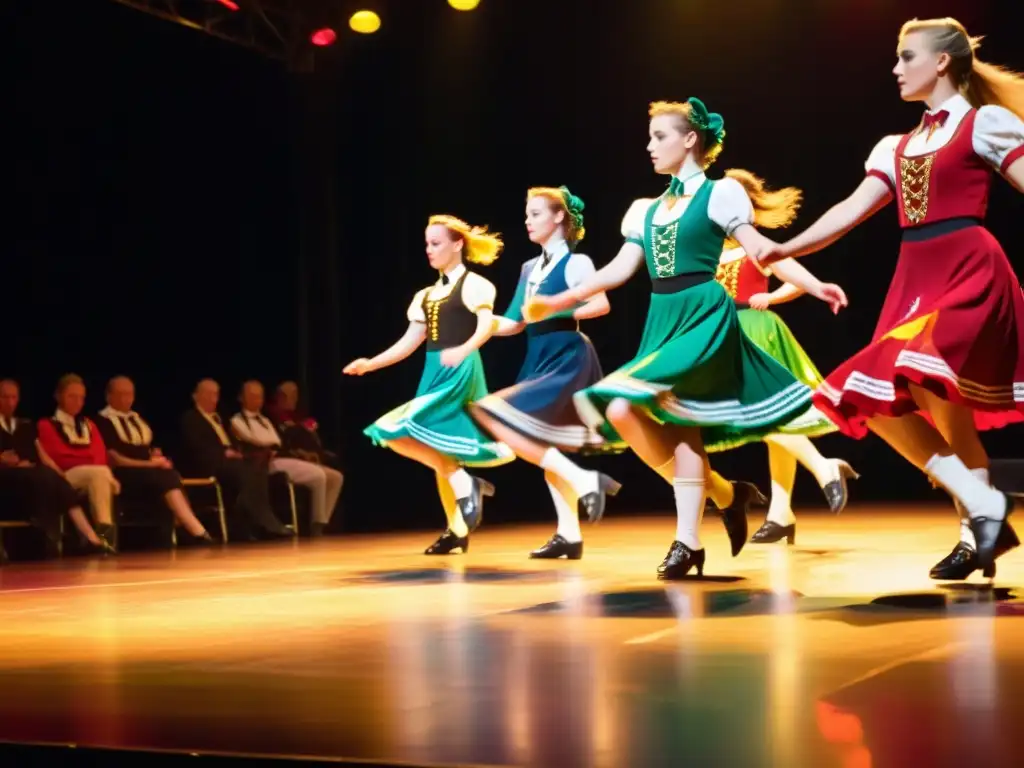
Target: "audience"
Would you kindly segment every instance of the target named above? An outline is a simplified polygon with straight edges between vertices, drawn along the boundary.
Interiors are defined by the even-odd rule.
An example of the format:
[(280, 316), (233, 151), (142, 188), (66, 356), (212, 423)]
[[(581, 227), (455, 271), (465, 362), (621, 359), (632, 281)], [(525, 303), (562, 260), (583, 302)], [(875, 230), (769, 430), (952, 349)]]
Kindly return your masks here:
[(210, 544), (214, 540), (196, 517), (184, 493), (180, 475), (159, 448), (152, 445), (153, 433), (149, 425), (132, 408), (135, 396), (134, 384), (129, 378), (121, 376), (110, 379), (106, 391), (107, 407), (98, 413), (97, 423), (107, 454), (107, 459), (123, 489), (124, 496), (144, 500), (159, 497), (173, 513), (176, 524), (180, 526), (198, 543)]
[(233, 437), (225, 429), (217, 408), (220, 392), (219, 383), (206, 378), (198, 383), (193, 394), (195, 406), (183, 415), (181, 424), (185, 453), (182, 458), (187, 465), (191, 477), (215, 477), (233, 500), (233, 508), (243, 515), (247, 523), (246, 535), (250, 538), (278, 538), (291, 536), (292, 532), (274, 514), (270, 503), (268, 467), (245, 459)]
[(294, 484), (308, 487), (311, 497), (311, 534), (316, 537), (322, 535), (332, 516), (342, 488), (343, 476), (339, 471), (319, 464), (319, 459), (311, 461), (299, 452), (292, 452), (283, 448), (281, 438), (271, 421), (262, 412), (264, 401), (264, 388), (259, 381), (246, 381), (240, 394), (241, 411), (232, 417), (231, 426), (235, 436), (244, 445), (244, 450), (269, 466), (270, 471), (286, 473)]
[(115, 552), (112, 542), (98, 536), (86, 517), (75, 490), (68, 482), (59, 468), (38, 442), (36, 426), (29, 420), (16, 418), (16, 413), (20, 395), (19, 385), (10, 379), (0, 381), (0, 498), (3, 502), (0, 507), (6, 515), (12, 512), (31, 512), (28, 516), (45, 531), (51, 550), (56, 548), (60, 534), (59, 517), (66, 513), (92, 552), (110, 554)]
[(295, 457), (340, 469), (337, 455), (323, 448), (318, 432), (318, 423), (299, 406), (299, 388), (294, 382), (286, 381), (279, 385), (272, 401), (265, 410), (280, 434), (282, 450)]
[(86, 393), (83, 380), (75, 374), (67, 374), (59, 380), (55, 395), (58, 406), (53, 418), (40, 420), (38, 424), (38, 438), (40, 445), (75, 490), (87, 492), (96, 532), (109, 543), (114, 544), (116, 529), (113, 522), (113, 496), (120, 494), (120, 486), (106, 462), (106, 450), (97, 426), (82, 414)]

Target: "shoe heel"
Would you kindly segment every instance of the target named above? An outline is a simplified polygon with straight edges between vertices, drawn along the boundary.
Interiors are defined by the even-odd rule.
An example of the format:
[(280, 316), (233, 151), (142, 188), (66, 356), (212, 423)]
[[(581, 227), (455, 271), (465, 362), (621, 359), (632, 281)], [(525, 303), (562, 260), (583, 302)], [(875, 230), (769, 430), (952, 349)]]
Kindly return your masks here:
[(855, 471), (850, 464), (841, 460), (837, 462), (841, 475), (848, 479), (860, 480), (860, 474)]
[(704, 564), (700, 563), (696, 565), (696, 570), (697, 576), (703, 578)]
[(479, 485), (482, 496), (489, 497), (493, 497), (495, 494), (495, 486), (490, 482), (480, 478), (476, 478)]
[(608, 476), (603, 474), (599, 474), (599, 487), (607, 496), (616, 496), (621, 489), (621, 483)]
[(983, 570), (983, 577), (989, 579), (994, 579), (996, 572), (996, 566), (994, 562), (986, 566)]
[(786, 535), (787, 546), (791, 546), (795, 545), (795, 529)]

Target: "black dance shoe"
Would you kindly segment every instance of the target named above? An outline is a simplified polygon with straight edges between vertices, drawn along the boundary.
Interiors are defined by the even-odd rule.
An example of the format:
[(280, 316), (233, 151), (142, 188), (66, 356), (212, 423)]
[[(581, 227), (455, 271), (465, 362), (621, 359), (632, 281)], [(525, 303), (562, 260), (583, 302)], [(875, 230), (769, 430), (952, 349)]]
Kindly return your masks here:
[(795, 523), (784, 526), (772, 521), (765, 521), (753, 535), (750, 540), (751, 543), (758, 544), (763, 544), (774, 543), (786, 538), (787, 545), (793, 545), (795, 542)]
[(583, 542), (569, 542), (562, 536), (556, 533), (546, 544), (530, 553), (529, 557), (532, 559), (556, 559), (564, 557), (569, 560), (578, 560), (582, 558), (583, 550)]
[(704, 549), (692, 550), (680, 541), (674, 541), (661, 565), (657, 568), (659, 580), (678, 580), (683, 578), (695, 567), (698, 575), (702, 577), (706, 554)]
[(457, 500), (460, 512), (470, 532), (475, 531), (480, 525), (482, 521), (483, 503), (483, 497), (494, 497), (495, 487), (489, 482), (480, 478), (471, 476), (472, 488), (470, 495)]
[(822, 489), (831, 511), (836, 514), (841, 513), (846, 506), (848, 501), (847, 479), (859, 479), (860, 475), (845, 461), (833, 459), (838, 471), (838, 478), (823, 485)]
[(995, 560), (1002, 555), (1019, 545), (1019, 540), (1009, 523), (1009, 519), (1014, 507), (1014, 502), (1010, 496), (1003, 494), (1005, 501), (1005, 515), (1003, 519), (998, 520), (982, 517), (970, 517), (970, 526), (975, 538), (979, 566), (983, 571), (984, 576), (988, 578), (994, 577), (995, 571)]
[(598, 490), (587, 494), (578, 500), (578, 509), (581, 515), (585, 513), (590, 523), (598, 523), (602, 518), (605, 511), (607, 496), (615, 496), (621, 488), (621, 484), (603, 473), (598, 473)]
[(469, 544), (469, 536), (459, 537), (447, 528), (442, 535), (429, 547), (424, 552), (425, 555), (435, 555), (464, 554), (468, 552)]
[(752, 483), (744, 481), (736, 481), (731, 483), (734, 490), (734, 500), (729, 506), (721, 511), (722, 518), (731, 546), (731, 552), (734, 557), (741, 552), (747, 540), (748, 532), (748, 523), (747, 516), (752, 506), (767, 506), (768, 500), (760, 490)]

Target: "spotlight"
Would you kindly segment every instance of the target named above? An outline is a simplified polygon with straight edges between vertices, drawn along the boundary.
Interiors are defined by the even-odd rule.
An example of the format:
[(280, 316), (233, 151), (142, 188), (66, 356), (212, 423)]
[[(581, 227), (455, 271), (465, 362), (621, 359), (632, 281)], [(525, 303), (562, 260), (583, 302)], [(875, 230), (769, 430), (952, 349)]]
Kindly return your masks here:
[(232, 0), (217, 0), (215, 1), (232, 11), (239, 11), (239, 5)]
[(469, 11), (475, 9), (479, 4), (480, 0), (448, 0), (449, 5), (456, 10), (463, 11)]
[(336, 41), (337, 35), (335, 31), (328, 27), (324, 27), (313, 32), (310, 37), (310, 40), (313, 45), (324, 47), (331, 45)]
[(381, 19), (375, 12), (368, 10), (359, 10), (350, 17), (349, 24), (350, 28), (355, 32), (363, 34), (371, 34), (379, 30), (381, 26)]

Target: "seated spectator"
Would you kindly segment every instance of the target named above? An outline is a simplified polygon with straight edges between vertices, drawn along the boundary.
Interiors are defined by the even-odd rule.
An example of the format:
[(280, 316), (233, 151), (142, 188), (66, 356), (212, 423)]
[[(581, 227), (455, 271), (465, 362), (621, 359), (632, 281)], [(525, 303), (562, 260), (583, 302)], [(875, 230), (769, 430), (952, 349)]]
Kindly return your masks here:
[(155, 496), (160, 497), (173, 513), (176, 523), (198, 542), (209, 544), (214, 540), (196, 517), (182, 489), (181, 477), (171, 462), (158, 447), (152, 447), (153, 433), (149, 425), (132, 409), (135, 393), (133, 382), (126, 377), (115, 377), (107, 384), (106, 397), (108, 406), (98, 414), (97, 424), (107, 452), (107, 458), (116, 479), (120, 482), (126, 496), (148, 500)]
[(274, 515), (270, 502), (268, 468), (257, 463), (246, 461), (235, 440), (224, 428), (222, 419), (216, 410), (221, 390), (216, 381), (205, 379), (198, 383), (193, 394), (195, 406), (182, 416), (182, 434), (186, 453), (180, 458), (187, 475), (193, 477), (215, 477), (224, 489), (233, 508), (245, 517), (250, 538), (271, 538), (290, 537), (293, 532)]
[(53, 418), (40, 420), (38, 424), (38, 440), (43, 450), (53, 461), (73, 488), (88, 494), (96, 532), (111, 544), (116, 539), (113, 518), (112, 498), (120, 492), (120, 486), (106, 462), (106, 449), (96, 424), (81, 414), (85, 401), (86, 391), (83, 380), (75, 374), (67, 374), (59, 380), (55, 394), (58, 406)]
[(272, 401), (266, 408), (266, 412), (278, 431), (282, 442), (282, 450), (289, 455), (317, 463), (332, 466), (336, 469), (340, 469), (338, 457), (335, 453), (324, 449), (318, 433), (318, 423), (299, 406), (299, 394), (298, 387), (294, 382), (286, 381), (279, 385)]
[(77, 493), (51, 458), (39, 445), (36, 428), (30, 420), (15, 417), (20, 395), (18, 384), (11, 380), (2, 380), (0, 384), (0, 500), (0, 509), (5, 513), (20, 510), (32, 510), (32, 521), (45, 531), (51, 548), (55, 550), (60, 536), (60, 516), (66, 513), (92, 552), (107, 554), (116, 553), (112, 543), (99, 536), (91, 526), (80, 504)]
[(271, 471), (286, 473), (293, 483), (307, 487), (311, 495), (312, 518), (311, 533), (315, 536), (322, 535), (330, 520), (342, 489), (343, 475), (336, 470), (290, 454), (282, 448), (282, 440), (271, 421), (261, 412), (264, 400), (264, 388), (257, 380), (243, 383), (240, 399), (242, 411), (232, 417), (231, 426), (236, 438), (251, 452), (262, 457), (268, 464)]

